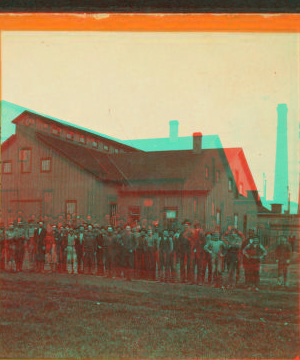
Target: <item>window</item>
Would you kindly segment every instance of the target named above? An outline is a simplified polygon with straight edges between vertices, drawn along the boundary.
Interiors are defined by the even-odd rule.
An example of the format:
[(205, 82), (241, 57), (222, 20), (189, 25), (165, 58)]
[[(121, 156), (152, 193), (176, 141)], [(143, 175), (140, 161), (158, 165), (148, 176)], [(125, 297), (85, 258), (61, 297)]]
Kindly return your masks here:
[(62, 132), (61, 128), (54, 126), (53, 126), (51, 130), (52, 134), (59, 136), (61, 135), (61, 130)]
[(232, 192), (233, 184), (233, 182), (231, 178), (230, 177), (228, 185), (228, 189), (231, 193)]
[(98, 144), (96, 140), (94, 139), (91, 140), (92, 144), (92, 147), (97, 148), (98, 148)]
[(209, 178), (209, 168), (207, 165), (205, 168), (205, 179), (208, 180)]
[(140, 218), (140, 207), (138, 206), (129, 206), (128, 209), (128, 216), (133, 220), (139, 220)]
[(67, 136), (66, 136), (68, 140), (74, 140), (74, 133), (70, 131), (68, 133), (67, 131)]
[(164, 227), (168, 228), (169, 229), (175, 229), (176, 225), (177, 227), (178, 213), (178, 208), (174, 207), (170, 208), (164, 208)]
[(19, 162), (21, 162), (21, 173), (30, 173), (31, 171), (31, 149), (29, 148), (19, 149)]
[(238, 214), (234, 214), (234, 228), (236, 228), (237, 230), (238, 226)]
[(33, 125), (31, 126), (35, 126), (36, 122), (35, 119), (29, 118), (28, 117), (25, 121), (25, 125), (28, 126)]
[(147, 219), (148, 220), (152, 219), (154, 215), (154, 198), (144, 198), (143, 201), (143, 217)]
[(221, 214), (220, 210), (217, 210), (216, 213), (216, 222), (219, 227), (221, 227)]
[(114, 151), (115, 153), (119, 153), (119, 149), (115, 149)]
[(216, 182), (219, 183), (220, 181), (220, 171), (218, 170), (216, 170)]
[(52, 190), (48, 191), (48, 190), (43, 192), (43, 213), (44, 215), (53, 216), (53, 192)]
[(3, 164), (3, 173), (6, 174), (12, 174), (12, 161), (4, 161)]
[(75, 200), (67, 200), (66, 203), (66, 213), (69, 214), (77, 213), (77, 201)]
[(41, 172), (51, 172), (51, 158), (45, 158), (43, 159), (42, 157), (41, 162)]
[(124, 153), (126, 152), (122, 149), (120, 149), (120, 153)]
[(243, 194), (243, 185), (241, 182), (239, 185), (239, 193), (242, 194)]
[(44, 129), (48, 129), (49, 127), (50, 126), (46, 123), (43, 124)]
[(103, 150), (104, 148), (104, 151), (108, 152), (109, 150), (109, 146), (105, 145), (104, 144)]
[(79, 140), (80, 142), (85, 144), (85, 140), (86, 142), (85, 137), (85, 136), (81, 134), (80, 135)]

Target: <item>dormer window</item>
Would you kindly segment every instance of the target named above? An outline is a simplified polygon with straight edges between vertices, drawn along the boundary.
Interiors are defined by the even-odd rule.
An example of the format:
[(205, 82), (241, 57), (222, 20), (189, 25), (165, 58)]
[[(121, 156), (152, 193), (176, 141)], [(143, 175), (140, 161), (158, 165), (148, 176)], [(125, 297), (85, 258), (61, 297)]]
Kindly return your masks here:
[(67, 133), (67, 139), (70, 140), (74, 140), (74, 133), (70, 131), (68, 132)]
[(51, 131), (52, 133), (53, 134), (59, 136), (61, 135), (61, 130), (62, 132), (61, 128), (54, 126), (53, 126)]
[(92, 147), (97, 148), (98, 146), (98, 144), (96, 140), (95, 139), (91, 139), (92, 145)]
[(80, 134), (79, 138), (79, 142), (85, 144), (86, 140), (84, 135)]

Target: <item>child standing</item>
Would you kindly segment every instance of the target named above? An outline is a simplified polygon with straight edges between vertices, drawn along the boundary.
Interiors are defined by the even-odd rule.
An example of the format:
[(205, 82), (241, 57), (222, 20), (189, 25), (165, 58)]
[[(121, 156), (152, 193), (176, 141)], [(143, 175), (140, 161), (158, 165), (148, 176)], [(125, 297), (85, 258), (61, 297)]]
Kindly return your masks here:
[(275, 253), (276, 261), (278, 264), (278, 285), (282, 285), (281, 277), (283, 276), (283, 284), (286, 288), (287, 284), (288, 266), (290, 262), (290, 258), (292, 250), (292, 249), (285, 236), (282, 236), (280, 245), (276, 248)]

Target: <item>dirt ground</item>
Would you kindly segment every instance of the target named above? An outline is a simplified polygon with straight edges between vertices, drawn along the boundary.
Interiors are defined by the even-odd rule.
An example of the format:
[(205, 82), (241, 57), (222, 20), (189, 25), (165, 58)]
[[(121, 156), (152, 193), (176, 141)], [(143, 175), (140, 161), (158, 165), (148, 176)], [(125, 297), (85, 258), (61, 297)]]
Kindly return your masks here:
[(73, 275), (24, 273), (16, 274), (4, 273), (0, 274), (1, 286), (1, 319), (0, 352), (1, 358), (162, 358), (178, 359), (187, 358), (238, 359), (291, 359), (299, 356), (299, 299), (296, 279), (298, 272), (294, 271), (292, 286), (286, 290), (274, 284), (274, 278), (268, 270), (263, 278), (260, 292), (250, 292), (241, 287), (231, 291), (225, 291), (207, 286), (172, 284), (161, 284), (156, 282), (137, 280), (131, 282), (86, 275)]

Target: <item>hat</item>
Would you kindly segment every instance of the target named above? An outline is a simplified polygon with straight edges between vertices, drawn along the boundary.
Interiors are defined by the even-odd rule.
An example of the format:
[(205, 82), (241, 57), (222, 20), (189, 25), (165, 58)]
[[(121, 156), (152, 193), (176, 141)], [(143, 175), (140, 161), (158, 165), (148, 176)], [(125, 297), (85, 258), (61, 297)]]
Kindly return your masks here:
[(191, 225), (191, 222), (187, 219), (185, 219), (182, 223), (182, 225), (188, 224), (186, 225)]

